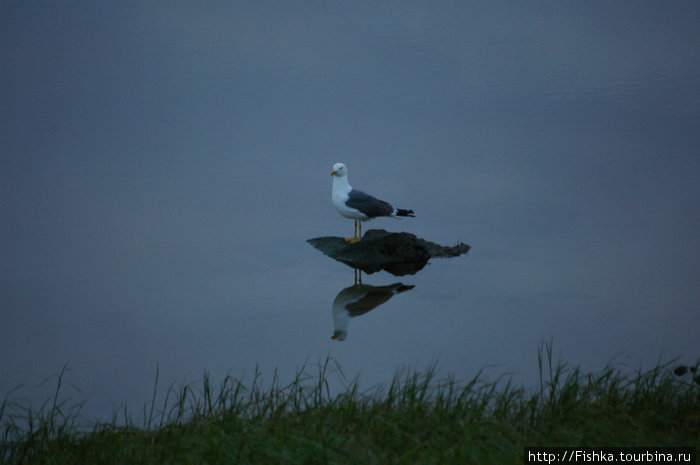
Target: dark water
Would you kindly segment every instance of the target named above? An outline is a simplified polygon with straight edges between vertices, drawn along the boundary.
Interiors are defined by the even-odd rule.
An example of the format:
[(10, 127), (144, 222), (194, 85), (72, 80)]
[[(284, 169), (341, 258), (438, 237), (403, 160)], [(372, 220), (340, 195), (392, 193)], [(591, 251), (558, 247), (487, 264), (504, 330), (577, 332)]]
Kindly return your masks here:
[[(85, 415), (108, 417), (113, 405), (127, 403), (136, 409), (149, 401), (157, 368), (162, 385), (200, 380), (202, 373), (248, 377), (256, 368), (289, 379), (302, 366), (330, 357), (366, 385), (388, 381), (399, 367), (424, 367), (437, 359), (441, 371), (468, 380), (483, 366), (492, 378), (511, 372), (517, 382), (534, 383), (538, 344), (549, 340), (563, 360), (595, 371), (610, 361), (635, 368), (678, 357), (690, 364), (700, 356), (699, 270), (700, 60), (700, 5), (695, 2), (622, 2), (506, 4), (408, 2), (399, 10), (393, 5), (195, 5), (28, 5), (9, 3), (0, 6), (3, 63), (0, 181), (0, 396), (21, 385), (11, 396), (38, 405), (54, 388), (40, 382), (68, 365), (66, 380), (88, 397)], [(363, 285), (406, 287), (370, 312), (346, 319), (347, 338), (334, 341), (333, 301), (354, 282), (353, 270), (320, 254), (305, 241), (315, 236), (351, 236), (353, 223), (337, 214), (330, 203), (331, 166), (340, 160), (348, 165), (350, 184), (417, 214), (415, 219), (376, 219), (364, 227), (408, 232), (448, 246), (461, 241), (473, 246), (467, 257), (434, 260), (416, 275), (396, 277), (383, 272), (363, 276)]]

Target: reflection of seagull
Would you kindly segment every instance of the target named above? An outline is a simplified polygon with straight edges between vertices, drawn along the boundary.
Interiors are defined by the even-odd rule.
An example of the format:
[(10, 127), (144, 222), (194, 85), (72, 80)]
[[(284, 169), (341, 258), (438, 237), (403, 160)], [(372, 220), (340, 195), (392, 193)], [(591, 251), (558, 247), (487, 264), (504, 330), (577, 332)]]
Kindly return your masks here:
[(396, 294), (413, 289), (414, 285), (404, 285), (400, 283), (384, 286), (376, 286), (357, 284), (344, 289), (337, 295), (333, 303), (332, 308), (334, 327), (334, 333), (331, 339), (342, 341), (346, 339), (348, 323), (350, 319), (368, 312), (387, 301)]
[[(361, 240), (361, 222), (377, 217), (384, 216), (398, 217), (396, 216), (415, 217), (413, 210), (397, 209), (388, 203), (351, 187), (347, 178), (347, 167), (342, 163), (336, 163), (330, 175), (334, 176), (332, 187), (332, 203), (342, 216), (355, 220), (355, 232), (353, 238), (346, 238), (350, 242), (356, 242)], [(358, 234), (358, 219), (359, 221), (359, 237)]]

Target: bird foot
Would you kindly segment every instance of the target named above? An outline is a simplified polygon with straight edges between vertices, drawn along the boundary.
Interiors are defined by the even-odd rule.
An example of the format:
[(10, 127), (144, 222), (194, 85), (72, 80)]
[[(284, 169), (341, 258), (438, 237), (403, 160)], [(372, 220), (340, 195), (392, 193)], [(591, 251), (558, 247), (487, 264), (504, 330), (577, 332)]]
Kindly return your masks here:
[(360, 242), (361, 240), (361, 238), (353, 237), (349, 238), (345, 238), (345, 241), (352, 243)]

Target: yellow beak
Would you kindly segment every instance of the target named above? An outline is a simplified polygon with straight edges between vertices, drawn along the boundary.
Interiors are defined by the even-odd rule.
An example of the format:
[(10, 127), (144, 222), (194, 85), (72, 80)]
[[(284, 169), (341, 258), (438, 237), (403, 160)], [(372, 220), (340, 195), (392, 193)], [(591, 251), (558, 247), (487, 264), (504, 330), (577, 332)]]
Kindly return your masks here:
[(329, 174), (332, 176), (336, 175), (338, 173), (334, 170)]

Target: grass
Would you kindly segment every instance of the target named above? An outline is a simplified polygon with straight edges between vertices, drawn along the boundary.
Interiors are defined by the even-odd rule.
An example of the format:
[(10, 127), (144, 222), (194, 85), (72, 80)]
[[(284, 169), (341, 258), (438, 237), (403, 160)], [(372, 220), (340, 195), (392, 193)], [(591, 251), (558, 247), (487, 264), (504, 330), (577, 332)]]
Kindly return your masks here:
[(357, 380), (346, 382), (340, 394), (333, 394), (328, 378), (343, 375), (330, 359), (319, 365), (318, 372), (310, 375), (303, 370), (287, 385), (276, 377), (265, 387), (258, 371), (248, 386), (230, 376), (214, 387), (205, 375), (200, 387), (170, 387), (162, 400), (157, 399), (157, 381), (152, 402), (141, 411), (138, 422), (125, 410), (114, 414), (111, 422), (102, 422), (87, 427), (79, 424), (81, 405), (58, 401), (64, 372), (58, 376), (56, 395), (35, 412), (6, 400), (0, 407), (0, 462), (10, 464), (148, 464), (152, 463), (195, 464), (362, 464), (385, 463), (417, 464), (522, 463), (524, 446), (649, 446), (668, 445), (697, 447), (700, 443), (700, 387), (673, 376), (669, 364), (628, 374), (610, 365), (597, 374), (583, 374), (579, 369), (552, 361), (551, 346), (543, 345), (538, 353), (539, 385), (534, 391), (516, 386), (506, 378), (492, 382), (481, 380), (481, 374), (463, 384), (452, 378), (437, 379), (435, 364), (424, 371), (400, 371), (390, 383), (362, 391)]

